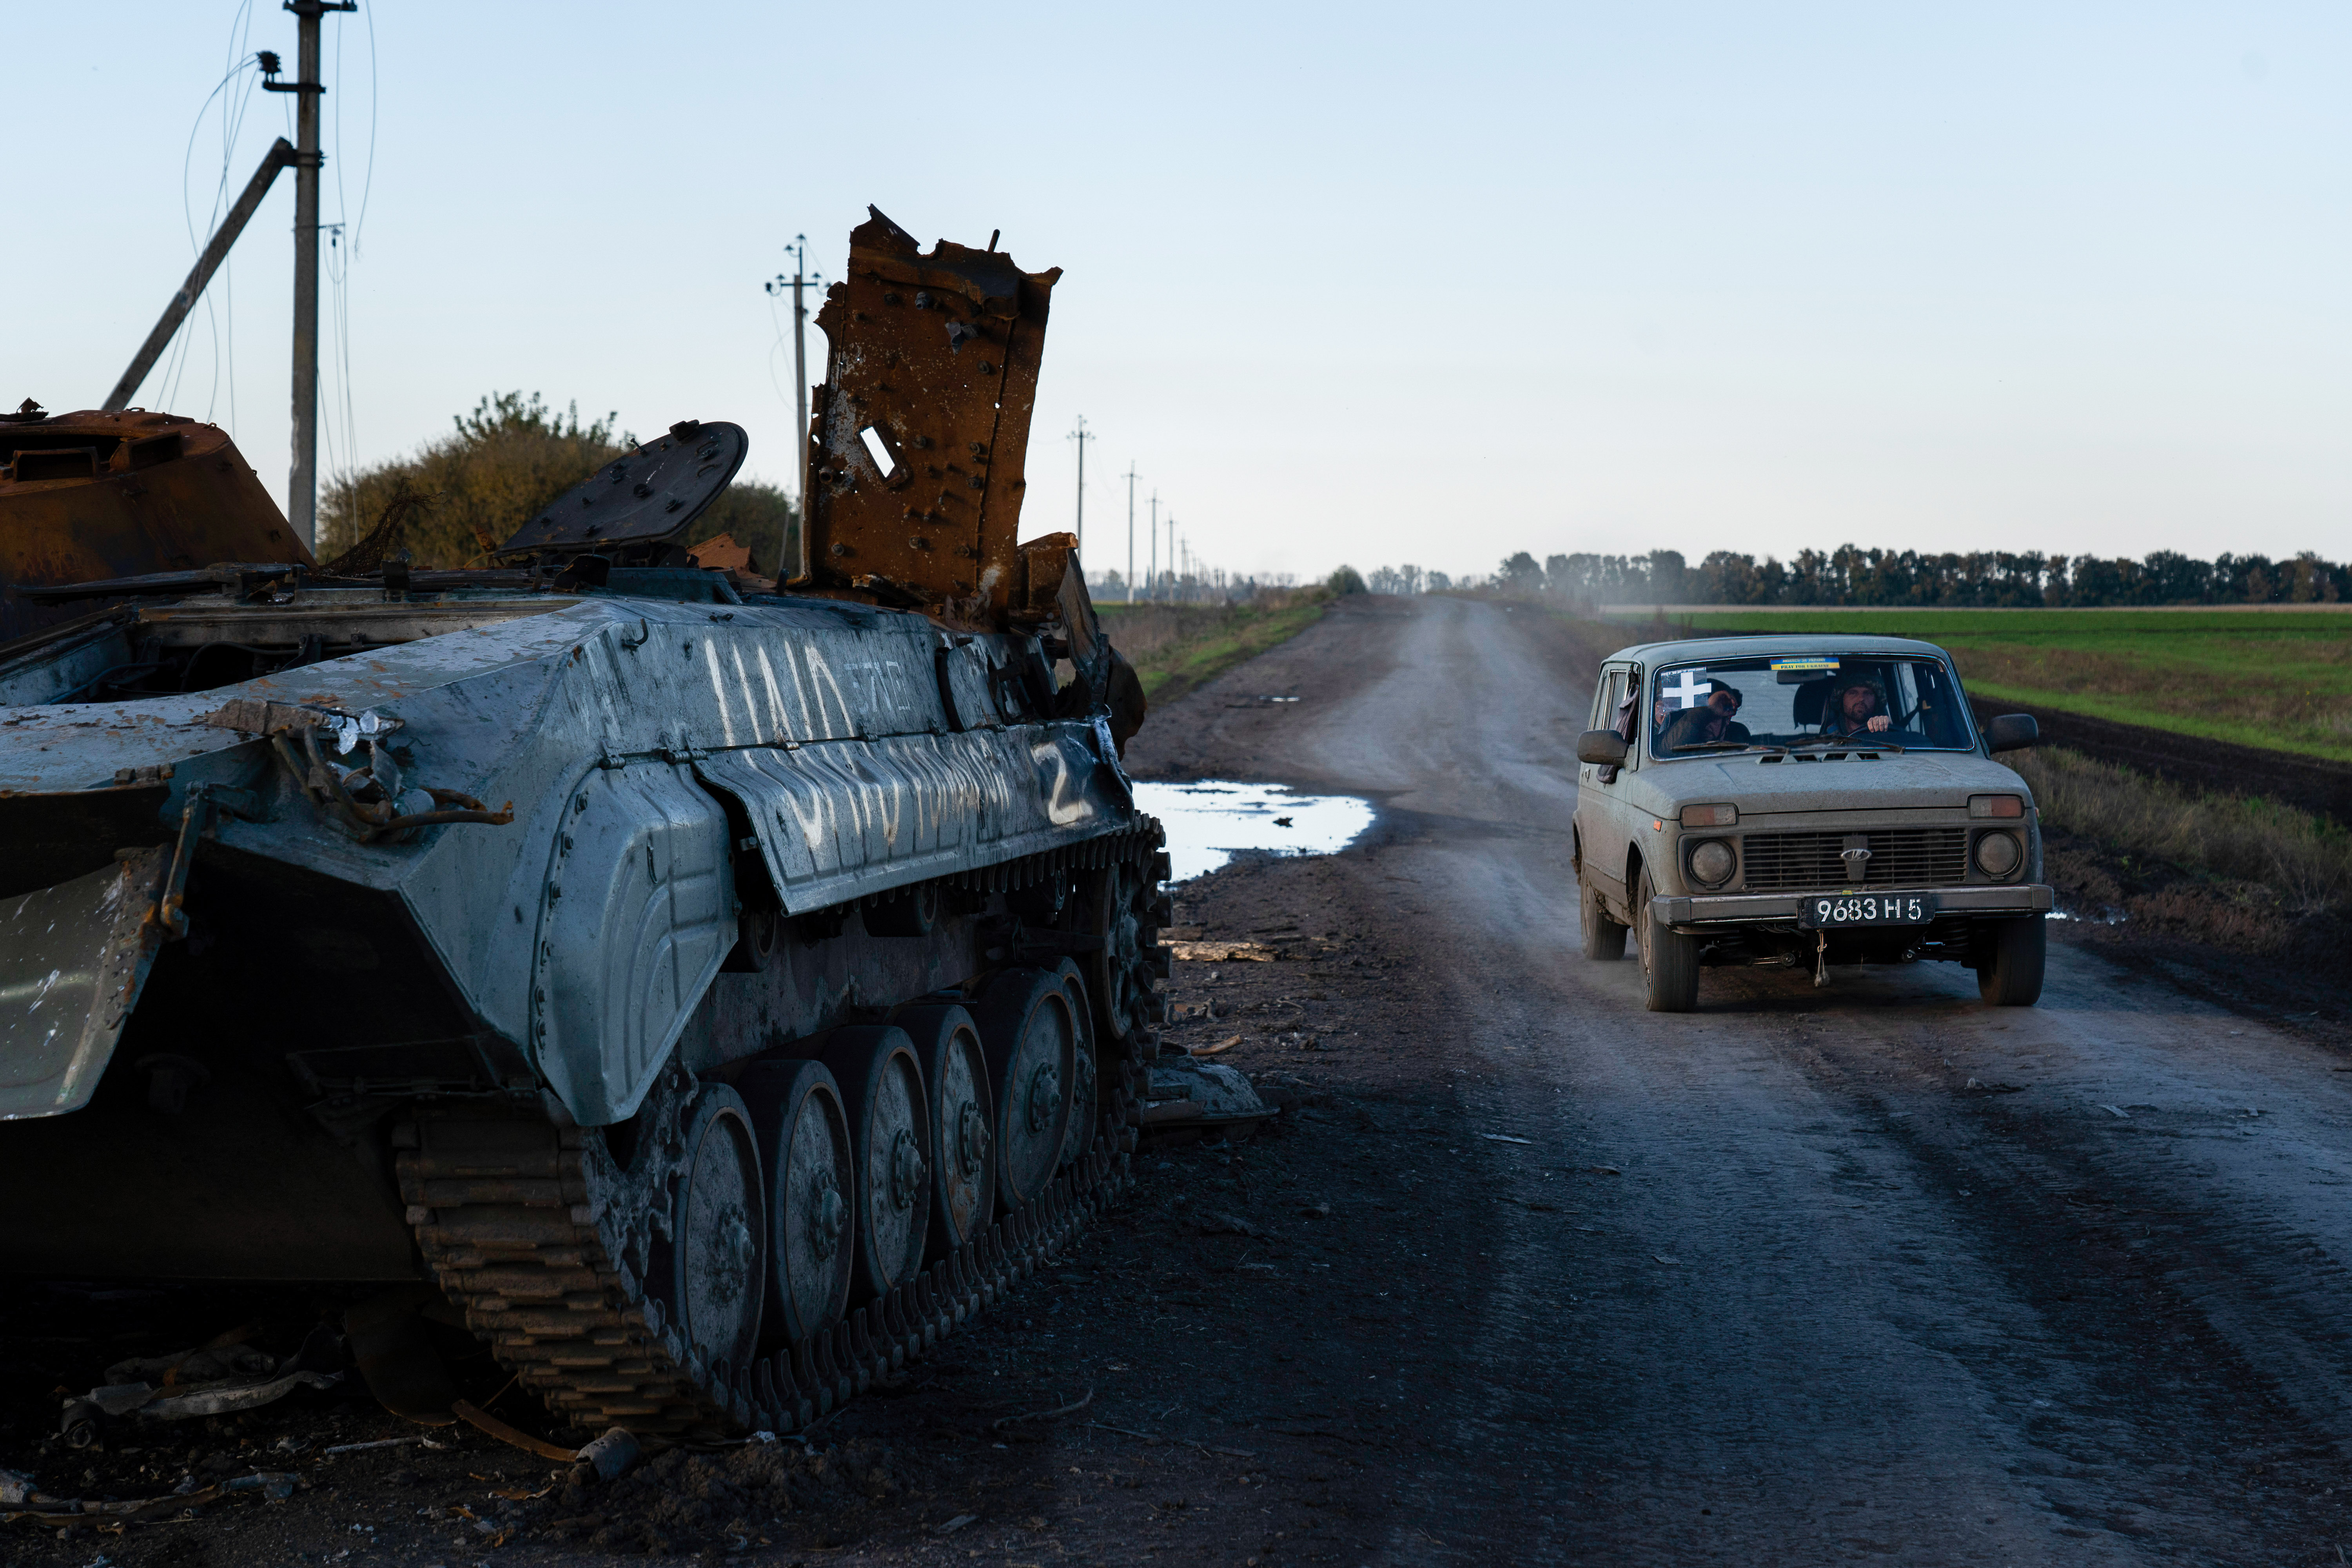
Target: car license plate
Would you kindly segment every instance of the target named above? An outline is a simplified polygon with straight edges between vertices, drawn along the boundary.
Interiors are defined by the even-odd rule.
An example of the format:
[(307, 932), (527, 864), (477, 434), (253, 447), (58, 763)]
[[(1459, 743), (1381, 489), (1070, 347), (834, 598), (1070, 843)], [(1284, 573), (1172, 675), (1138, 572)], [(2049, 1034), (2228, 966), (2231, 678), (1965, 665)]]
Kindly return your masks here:
[(1895, 895), (1851, 895), (1807, 897), (1800, 906), (1800, 926), (1805, 930), (1855, 926), (1927, 923), (1937, 912), (1936, 898), (1924, 894)]

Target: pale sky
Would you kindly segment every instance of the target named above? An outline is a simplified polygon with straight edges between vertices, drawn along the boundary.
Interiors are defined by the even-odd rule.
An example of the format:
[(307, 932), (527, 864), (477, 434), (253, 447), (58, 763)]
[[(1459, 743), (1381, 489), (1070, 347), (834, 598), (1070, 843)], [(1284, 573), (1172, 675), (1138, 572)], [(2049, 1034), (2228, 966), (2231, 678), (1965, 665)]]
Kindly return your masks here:
[[(870, 201), (920, 237), (1002, 243), (1025, 268), (1064, 267), (1046, 346), (1024, 534), (1071, 524), (1076, 416), (1102, 434), (1088, 456), (1088, 564), (1125, 570), (1127, 466), (1203, 558), (1232, 570), (1319, 574), (1341, 561), (1486, 573), (1507, 552), (1886, 546), (2141, 554), (2352, 549), (2352, 11), (2339, 5), (1736, 5), (998, 6), (482, 5), (363, 0), (367, 12), (328, 19), (327, 220), (354, 221), (374, 162), (347, 293), (349, 381), (328, 355), (330, 462), (375, 461), (414, 447), (492, 389), (537, 390), (646, 435), (688, 416), (746, 425), (753, 475), (791, 482), (790, 359), (761, 288), (797, 231), (830, 275)], [(233, 196), (289, 112), (241, 75), (191, 130), (240, 48), (294, 52), (293, 17), (258, 2), (126, 0), (105, 10), (14, 6), (0, 132), (18, 155), (0, 250), (0, 398), (68, 409), (100, 402), (188, 268), (223, 173), (221, 102), (246, 107), (226, 174)], [(282, 178), (192, 332), (172, 395), (157, 373), (135, 402), (224, 422), (282, 500), (288, 460), (290, 178)]]

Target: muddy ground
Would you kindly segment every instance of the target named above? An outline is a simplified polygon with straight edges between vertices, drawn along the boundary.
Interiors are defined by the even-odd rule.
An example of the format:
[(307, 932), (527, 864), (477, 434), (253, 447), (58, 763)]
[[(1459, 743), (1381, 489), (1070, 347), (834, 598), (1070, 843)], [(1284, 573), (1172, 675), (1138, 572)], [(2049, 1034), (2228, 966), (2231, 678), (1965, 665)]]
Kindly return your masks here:
[[(43, 1442), (57, 1389), (89, 1387), (110, 1362), (239, 1329), (284, 1352), (343, 1300), (331, 1290), (12, 1289), (0, 1327), (0, 1466), (32, 1469), (50, 1491), (135, 1497), (260, 1468), (297, 1479), (284, 1501), (236, 1493), (190, 1519), (60, 1539), (52, 1526), (0, 1526), (0, 1563), (595, 1563), (682, 1555), (750, 1563), (2335, 1563), (2351, 1540), (2352, 1067), (2326, 1017), (2295, 1021), (2094, 946), (2058, 946), (2042, 1007), (1993, 1013), (1949, 966), (1837, 971), (1826, 992), (1800, 973), (1709, 971), (1696, 1016), (1644, 1014), (1634, 967), (1579, 957), (1568, 828), (1589, 658), (1548, 618), (1463, 601), (1363, 599), (1155, 717), (1130, 761), (1146, 775), (1254, 777), (1370, 795), (1383, 809), (1363, 842), (1330, 859), (1245, 862), (1186, 887), (1178, 919), (1202, 941), (1255, 941), (1281, 961), (1179, 964), (1173, 1039), (1213, 1047), (1288, 1103), (1281, 1123), (1247, 1144), (1148, 1151), (1141, 1190), (1062, 1262), (881, 1396), (868, 1396), (799, 1442), (669, 1455), (615, 1486), (584, 1489), (468, 1430), (330, 1457), (328, 1447), (422, 1434), (334, 1390), (195, 1429), (119, 1433), (95, 1454)], [(460, 1372), (488, 1400), (500, 1378), (482, 1361)]]

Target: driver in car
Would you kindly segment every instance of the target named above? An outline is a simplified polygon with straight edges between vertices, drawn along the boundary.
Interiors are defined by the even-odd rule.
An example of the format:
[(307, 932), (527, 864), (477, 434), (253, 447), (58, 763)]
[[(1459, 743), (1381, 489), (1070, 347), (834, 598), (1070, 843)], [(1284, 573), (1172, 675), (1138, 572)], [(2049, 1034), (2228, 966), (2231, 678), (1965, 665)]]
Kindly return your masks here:
[(1884, 732), (1892, 727), (1892, 718), (1887, 714), (1884, 686), (1874, 678), (1857, 677), (1842, 683), (1832, 694), (1832, 717), (1824, 728), (1824, 733), (1846, 736)]

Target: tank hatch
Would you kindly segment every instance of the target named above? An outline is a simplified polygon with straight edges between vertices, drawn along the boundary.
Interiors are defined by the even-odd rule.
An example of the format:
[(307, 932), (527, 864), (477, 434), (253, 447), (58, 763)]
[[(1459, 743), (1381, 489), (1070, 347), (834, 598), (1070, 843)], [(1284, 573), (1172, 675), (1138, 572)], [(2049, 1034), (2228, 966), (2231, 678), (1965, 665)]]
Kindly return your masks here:
[(723, 492), (743, 463), (749, 446), (745, 431), (734, 423), (688, 420), (673, 426), (663, 438), (623, 455), (562, 496), (520, 530), (500, 548), (500, 555), (598, 552), (629, 556), (676, 538)]

